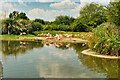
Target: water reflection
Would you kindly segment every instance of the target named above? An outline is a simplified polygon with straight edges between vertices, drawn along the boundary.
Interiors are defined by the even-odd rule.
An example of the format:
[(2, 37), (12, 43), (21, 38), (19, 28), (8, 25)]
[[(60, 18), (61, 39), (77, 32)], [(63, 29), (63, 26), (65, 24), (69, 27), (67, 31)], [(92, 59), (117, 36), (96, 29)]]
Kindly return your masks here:
[(42, 48), (44, 44), (42, 44), (41, 40), (40, 42), (36, 42), (28, 41), (27, 42), (23, 41), (2, 41), (2, 49), (1, 47), (2, 51), (1, 49), (2, 52), (5, 56), (10, 55), (17, 55), (18, 53), (23, 54), (28, 50), (32, 50), (33, 48), (37, 48), (41, 47)]
[(118, 60), (103, 59), (92, 57), (83, 55), (79, 55), (79, 60), (82, 64), (87, 66), (90, 70), (95, 71), (97, 71), (99, 73), (105, 73), (106, 77), (109, 78), (118, 78), (119, 74), (119, 67)]
[(73, 46), (73, 47), (77, 54), (79, 54), (78, 59), (82, 64), (87, 66), (91, 71), (97, 71), (97, 73), (105, 73), (106, 77), (109, 78), (119, 78), (119, 66), (120, 68), (119, 64), (119, 60), (104, 59), (94, 57), (81, 54), (81, 50), (80, 47), (79, 49), (80, 45), (77, 45)]
[[(81, 54), (81, 50), (82, 51), (88, 48), (88, 46), (86, 45), (82, 46), (84, 45), (80, 43), (75, 44), (65, 43), (51, 43), (42, 41), (36, 42), (26, 41), (28, 42), (20, 41), (2, 41), (2, 52), (5, 60), (7, 56), (7, 63), (3, 65), (4, 69), (4, 77), (10, 77), (23, 78), (27, 77), (32, 78), (37, 78), (41, 77), (50, 78), (68, 78), (72, 77), (77, 78), (105, 78), (103, 77), (112, 78), (118, 78), (118, 68), (119, 70), (118, 60), (114, 60), (102, 59), (92, 57)], [(13, 56), (17, 56), (17, 54), (19, 58), (18, 59), (14, 61), (12, 58)], [(19, 54), (24, 54), (21, 56), (19, 56)]]
[(3, 69), (1, 61), (0, 62), (0, 80), (2, 79), (2, 75)]

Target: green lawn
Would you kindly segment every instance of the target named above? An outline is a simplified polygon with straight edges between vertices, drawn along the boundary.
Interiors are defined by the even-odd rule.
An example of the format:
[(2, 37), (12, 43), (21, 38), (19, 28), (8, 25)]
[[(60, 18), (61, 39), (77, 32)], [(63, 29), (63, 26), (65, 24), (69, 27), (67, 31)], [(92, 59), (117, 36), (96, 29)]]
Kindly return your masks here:
[(19, 36), (21, 35), (12, 35), (4, 34), (6, 35), (1, 35), (0, 38), (5, 38), (16, 39), (20, 37), (35, 37), (35, 35), (27, 34), (29, 35), (25, 35)]

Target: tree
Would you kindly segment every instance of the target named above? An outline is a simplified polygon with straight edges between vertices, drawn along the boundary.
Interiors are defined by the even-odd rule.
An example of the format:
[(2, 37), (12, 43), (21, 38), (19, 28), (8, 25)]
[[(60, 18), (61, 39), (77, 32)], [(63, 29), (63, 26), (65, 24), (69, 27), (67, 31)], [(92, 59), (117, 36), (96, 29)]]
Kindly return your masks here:
[(4, 19), (6, 20), (2, 20), (2, 34), (8, 34), (8, 29), (9, 23), (9, 19)]
[(106, 11), (108, 22), (112, 22), (116, 24), (116, 25), (120, 25), (120, 1), (116, 2), (110, 2), (110, 4), (108, 4), (107, 8), (106, 6), (107, 10)]
[(13, 12), (9, 14), (9, 18), (14, 20), (18, 19), (22, 19), (29, 20), (29, 19), (26, 15), (26, 14), (22, 12), (21, 11), (20, 15), (18, 11), (13, 11)]
[(80, 12), (80, 19), (82, 20), (83, 24), (88, 24), (86, 25), (90, 26), (97, 27), (95, 26), (102, 24), (100, 23), (106, 22), (106, 18), (104, 10), (105, 10), (104, 6), (97, 4), (93, 3), (89, 3), (91, 4), (87, 4), (85, 7), (84, 6)]
[(38, 22), (32, 22), (31, 25), (31, 27), (29, 27), (29, 33), (32, 33), (34, 31), (39, 31), (43, 29), (42, 24)]
[(17, 11), (13, 11), (13, 12), (9, 14), (9, 18), (12, 19), (16, 19), (19, 14), (19, 12)]
[(34, 22), (38, 22), (44, 25), (45, 23), (43, 19), (35, 19)]
[(73, 22), (74, 22), (75, 19), (73, 17), (65, 16), (57, 16), (57, 17), (54, 22), (55, 24), (59, 25), (60, 24), (69, 25)]
[(82, 32), (89, 31), (90, 30), (87, 25), (83, 24), (82, 21), (83, 20), (80, 20), (79, 18), (75, 20), (75, 21), (71, 26), (71, 30), (77, 32)]

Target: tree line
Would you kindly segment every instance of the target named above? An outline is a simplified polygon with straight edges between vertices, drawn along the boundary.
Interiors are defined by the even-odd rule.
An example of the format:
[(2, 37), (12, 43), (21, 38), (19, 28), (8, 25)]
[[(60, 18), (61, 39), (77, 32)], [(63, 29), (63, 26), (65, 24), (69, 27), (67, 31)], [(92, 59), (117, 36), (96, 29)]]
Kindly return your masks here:
[(101, 4), (92, 3), (88, 4), (81, 9), (80, 12), (80, 16), (77, 18), (72, 17), (68, 16), (62, 16), (64, 15), (57, 16), (55, 20), (51, 22), (47, 21), (42, 20), (44, 19), (39, 19), (31, 20), (28, 18), (24, 12), (19, 13), (18, 11), (13, 11), (13, 12), (9, 14), (9, 18), (5, 19), (2, 20), (2, 34), (15, 34), (19, 35), (21, 32), (25, 32), (31, 34), (35, 31), (46, 30), (66, 31), (81, 32), (87, 32), (91, 31), (99, 25), (106, 22), (111, 22), (117, 25), (120, 25), (120, 1), (118, 2), (110, 2), (107, 6), (99, 5)]

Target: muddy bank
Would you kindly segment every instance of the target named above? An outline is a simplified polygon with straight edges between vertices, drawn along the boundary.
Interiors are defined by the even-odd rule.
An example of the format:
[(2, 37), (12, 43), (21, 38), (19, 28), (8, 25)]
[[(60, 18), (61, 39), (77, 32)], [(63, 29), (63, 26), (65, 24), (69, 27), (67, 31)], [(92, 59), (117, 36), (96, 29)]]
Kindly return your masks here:
[(0, 38), (0, 40), (11, 40), (24, 41), (37, 41), (44, 40), (50, 42), (67, 42), (70, 43), (68, 42), (73, 43), (87, 43), (88, 41), (87, 40), (83, 40), (79, 38), (62, 38), (61, 40), (55, 39), (46, 39), (46, 37), (20, 37), (16, 39), (6, 38)]

